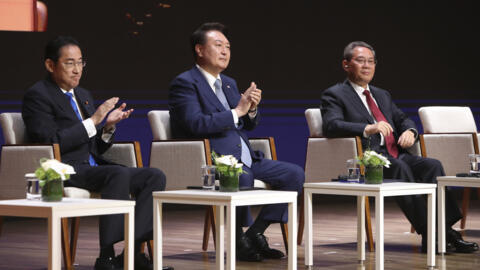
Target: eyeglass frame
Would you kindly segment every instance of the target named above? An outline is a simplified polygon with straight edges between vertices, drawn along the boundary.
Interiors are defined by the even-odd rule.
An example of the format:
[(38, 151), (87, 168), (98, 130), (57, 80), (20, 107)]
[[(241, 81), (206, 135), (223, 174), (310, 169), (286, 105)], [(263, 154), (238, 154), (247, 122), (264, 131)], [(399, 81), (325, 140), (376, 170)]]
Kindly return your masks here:
[(366, 59), (362, 57), (359, 58), (361, 59), (357, 58), (350, 59), (358, 64), (362, 65), (366, 65), (375, 66), (377, 63), (377, 59), (375, 58), (371, 59)]
[(83, 69), (86, 65), (87, 64), (86, 60), (83, 60), (79, 61), (73, 61), (61, 62), (62, 65), (67, 69), (72, 69), (78, 66), (82, 68)]

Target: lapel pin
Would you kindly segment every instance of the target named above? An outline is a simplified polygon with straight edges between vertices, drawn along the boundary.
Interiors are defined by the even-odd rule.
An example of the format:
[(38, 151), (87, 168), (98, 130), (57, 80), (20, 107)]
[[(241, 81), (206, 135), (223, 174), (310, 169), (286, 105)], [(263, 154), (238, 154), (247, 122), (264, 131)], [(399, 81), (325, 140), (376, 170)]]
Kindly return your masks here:
[(230, 88), (230, 85), (227, 85), (227, 88)]
[(85, 105), (88, 105), (89, 104), (88, 99), (86, 102), (85, 100)]

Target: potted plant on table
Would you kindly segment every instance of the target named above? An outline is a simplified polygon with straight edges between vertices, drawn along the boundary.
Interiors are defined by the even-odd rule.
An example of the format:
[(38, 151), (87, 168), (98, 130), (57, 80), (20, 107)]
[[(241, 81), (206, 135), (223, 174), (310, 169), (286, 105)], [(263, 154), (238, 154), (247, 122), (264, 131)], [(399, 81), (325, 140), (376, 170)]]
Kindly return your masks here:
[(356, 158), (359, 160), (359, 164), (364, 166), (365, 170), (365, 184), (381, 184), (383, 181), (383, 167), (389, 168), (390, 162), (387, 158), (380, 154), (372, 150), (368, 150), (363, 153), (363, 155)]
[(76, 174), (72, 166), (57, 161), (59, 160), (42, 158), (40, 161), (40, 167), (34, 172), (40, 183), (42, 189), (41, 194), (42, 201), (52, 202), (53, 201), (61, 201), (63, 196), (63, 181), (68, 180), (71, 174)]
[(212, 153), (213, 160), (216, 166), (216, 171), (218, 172), (220, 185), (220, 191), (229, 192), (235, 192), (239, 190), (239, 178), (240, 174), (244, 173), (243, 168), (243, 164), (238, 162), (238, 161), (234, 156), (230, 155), (223, 155), (219, 156), (214, 151)]

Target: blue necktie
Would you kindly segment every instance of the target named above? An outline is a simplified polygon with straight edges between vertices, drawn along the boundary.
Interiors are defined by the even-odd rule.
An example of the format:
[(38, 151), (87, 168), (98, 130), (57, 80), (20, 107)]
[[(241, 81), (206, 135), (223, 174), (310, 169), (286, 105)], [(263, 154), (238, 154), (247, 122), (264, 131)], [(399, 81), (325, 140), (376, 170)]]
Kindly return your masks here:
[[(77, 118), (81, 121), (83, 121), (82, 117), (80, 113), (76, 104), (76, 103), (73, 98), (73, 94), (69, 92), (64, 93), (69, 97), (70, 103), (72, 108), (77, 116)], [(89, 158), (89, 162), (91, 166), (98, 166), (98, 165), (95, 161), (92, 155), (90, 153)]]
[[(215, 90), (215, 92), (219, 100), (225, 108), (226, 110), (230, 110), (231, 109), (228, 103), (225, 95), (222, 88), (222, 83), (220, 79), (217, 79), (214, 84)], [(241, 160), (246, 167), (251, 167), (252, 161), (252, 160), (249, 149), (242, 137), (240, 137), (241, 145)]]

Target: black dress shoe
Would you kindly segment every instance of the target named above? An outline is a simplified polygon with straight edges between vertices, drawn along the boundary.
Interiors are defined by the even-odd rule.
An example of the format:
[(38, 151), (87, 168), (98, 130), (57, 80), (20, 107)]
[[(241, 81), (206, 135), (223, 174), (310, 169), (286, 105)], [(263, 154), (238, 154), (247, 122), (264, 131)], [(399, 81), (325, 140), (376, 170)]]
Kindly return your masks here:
[(117, 265), (117, 261), (116, 258), (108, 257), (100, 257), (96, 259), (96, 260), (94, 268), (96, 270), (106, 270), (123, 269), (123, 267), (121, 268)]
[(279, 250), (270, 248), (267, 241), (265, 236), (260, 233), (258, 233), (254, 235), (249, 237), (253, 245), (256, 249), (260, 255), (261, 255), (265, 258), (272, 259), (279, 259), (285, 257), (285, 254)]
[(245, 234), (241, 234), (243, 235), (237, 239), (236, 244), (236, 256), (238, 260), (242, 261), (255, 262), (259, 262), (263, 260), (262, 254), (261, 256), (252, 245), (250, 240)]
[(460, 253), (471, 253), (479, 250), (479, 248), (478, 244), (474, 242), (470, 242), (463, 240), (463, 239), (460, 233), (452, 229), (448, 229), (446, 233), (447, 246), (451, 248), (453, 252)]

